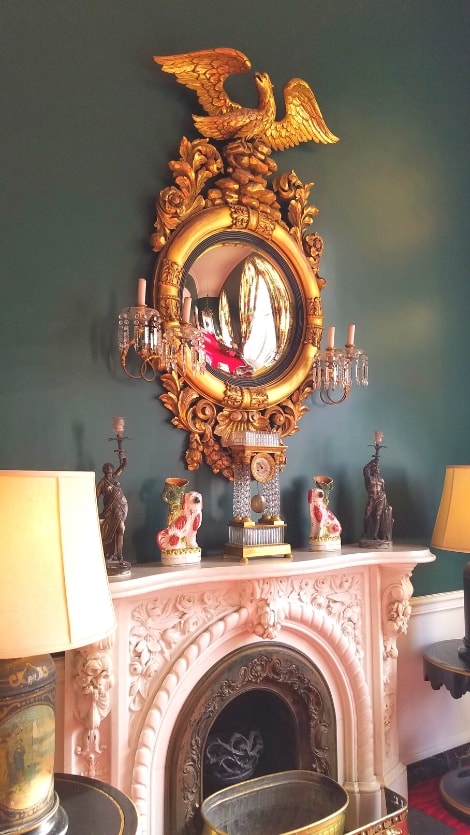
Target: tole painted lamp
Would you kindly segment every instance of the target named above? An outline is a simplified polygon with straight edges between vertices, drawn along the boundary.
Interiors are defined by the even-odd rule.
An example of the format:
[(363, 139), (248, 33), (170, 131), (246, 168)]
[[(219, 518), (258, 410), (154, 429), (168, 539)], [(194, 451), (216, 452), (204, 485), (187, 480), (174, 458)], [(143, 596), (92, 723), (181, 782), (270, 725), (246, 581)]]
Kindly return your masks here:
[[(470, 553), (470, 465), (447, 466), (446, 469), (442, 494), (431, 542), (432, 546), (444, 550), (463, 553)], [(462, 646), (459, 650), (459, 656), (470, 665), (470, 560), (465, 566), (463, 574), (465, 632)]]
[(67, 817), (54, 790), (55, 715), (55, 664), (49, 654), (95, 643), (114, 631), (115, 619), (103, 554), (95, 492), (95, 474), (91, 472), (0, 471), (0, 556), (1, 564), (0, 601), (0, 833), (33, 833), (37, 835), (61, 835), (67, 831)]

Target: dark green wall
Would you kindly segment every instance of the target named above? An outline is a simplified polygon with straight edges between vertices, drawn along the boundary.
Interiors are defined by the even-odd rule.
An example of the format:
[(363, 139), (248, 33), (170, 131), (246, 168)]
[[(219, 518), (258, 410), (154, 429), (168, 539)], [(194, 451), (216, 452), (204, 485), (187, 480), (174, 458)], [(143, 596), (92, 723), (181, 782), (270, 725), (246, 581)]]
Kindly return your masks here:
[[(112, 456), (111, 418), (120, 413), (127, 419), (129, 465), (122, 480), (130, 505), (126, 541), (127, 557), (141, 562), (158, 559), (153, 532), (165, 523), (166, 508), (159, 498), (165, 476), (184, 475), (185, 435), (171, 426), (156, 385), (130, 381), (121, 374), (115, 343), (116, 313), (134, 300), (137, 276), (151, 276), (154, 260), (148, 244), (157, 193), (171, 178), (166, 163), (176, 155), (182, 133), (194, 137), (190, 114), (198, 108), (195, 96), (160, 71), (150, 56), (227, 45), (245, 51), (255, 67), (270, 74), (279, 97), (286, 80), (297, 75), (312, 84), (329, 127), (342, 139), (336, 146), (303, 145), (277, 156), (280, 171), (294, 169), (302, 180), (316, 182), (311, 196), (321, 212), (315, 226), (327, 244), (321, 272), (329, 282), (322, 296), (327, 323), (335, 323), (340, 338), (350, 321), (357, 322), (356, 342), (370, 353), (370, 388), (355, 391), (342, 407), (326, 408), (313, 400), (297, 434), (288, 440), (288, 463), (281, 480), (284, 515), (289, 525), (288, 539), (295, 547), (308, 544), (307, 492), (315, 472), (326, 472), (336, 480), (331, 505), (343, 523), (347, 543), (358, 538), (366, 499), (362, 475), (376, 428), (385, 432), (382, 468), (395, 518), (394, 539), (429, 543), (446, 463), (469, 463), (468, 333), (470, 240), (468, 221), (469, 64), (470, 6), (467, 0), (239, 0), (235, 3), (222, 0), (0, 0), (1, 62), (1, 180), (0, 467), (97, 470)], [(206, 552), (222, 547), (231, 510), (231, 485), (205, 470), (189, 474), (191, 487), (204, 493), (205, 513), (199, 539)], [(440, 555), (436, 563), (414, 572), (416, 594), (460, 588), (464, 558)], [(252, 78), (238, 78), (231, 91), (246, 104), (253, 103)]]

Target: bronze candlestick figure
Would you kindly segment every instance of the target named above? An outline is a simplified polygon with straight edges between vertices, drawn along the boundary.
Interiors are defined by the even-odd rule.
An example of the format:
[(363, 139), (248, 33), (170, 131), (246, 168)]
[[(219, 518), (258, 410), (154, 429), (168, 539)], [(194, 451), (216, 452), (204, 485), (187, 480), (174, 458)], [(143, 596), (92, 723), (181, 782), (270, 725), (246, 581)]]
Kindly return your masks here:
[(381, 443), (383, 439), (383, 433), (377, 430), (374, 435), (375, 442), (373, 445), (375, 452), (371, 460), (363, 469), (364, 480), (368, 498), (365, 510), (363, 533), (359, 542), (360, 547), (375, 548), (390, 548), (392, 543), (392, 530), (393, 524), (392, 507), (389, 505), (385, 491), (385, 483), (380, 474), (380, 450), (385, 447)]
[(127, 465), (127, 456), (123, 446), (125, 422), (124, 418), (113, 418), (113, 427), (115, 435), (107, 440), (117, 441), (118, 447), (115, 451), (119, 459), (119, 466), (115, 469), (113, 464), (108, 462), (103, 465), (103, 476), (96, 486), (96, 492), (97, 500), (102, 499), (102, 508), (99, 514), (102, 541), (108, 576), (112, 577), (129, 575), (131, 564), (123, 559), (123, 546), (126, 520), (128, 511), (128, 503), (118, 479)]

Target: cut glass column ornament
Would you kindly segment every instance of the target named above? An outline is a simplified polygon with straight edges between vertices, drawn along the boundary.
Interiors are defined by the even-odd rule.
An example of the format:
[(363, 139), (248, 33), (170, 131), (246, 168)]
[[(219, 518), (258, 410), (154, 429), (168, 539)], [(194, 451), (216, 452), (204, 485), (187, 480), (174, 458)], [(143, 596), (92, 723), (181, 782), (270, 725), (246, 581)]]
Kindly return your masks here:
[[(285, 448), (278, 434), (273, 432), (239, 431), (234, 434), (230, 445), (234, 458), (233, 518), (229, 524), (229, 540), (225, 547), (225, 557), (237, 556), (245, 563), (252, 557), (291, 557), (291, 546), (284, 542), (286, 524), (280, 518), (280, 494), (279, 483), (280, 463), (284, 460)], [(262, 514), (255, 523), (251, 516), (251, 509)], [(252, 497), (251, 491), (253, 483), (258, 485), (258, 493)]]

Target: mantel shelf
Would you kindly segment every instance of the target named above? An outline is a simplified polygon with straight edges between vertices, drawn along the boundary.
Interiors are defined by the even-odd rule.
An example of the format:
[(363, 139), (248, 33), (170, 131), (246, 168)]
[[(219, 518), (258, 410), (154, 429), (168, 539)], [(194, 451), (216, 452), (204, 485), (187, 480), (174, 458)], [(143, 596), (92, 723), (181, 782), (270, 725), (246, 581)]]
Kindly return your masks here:
[(418, 564), (434, 562), (435, 556), (427, 547), (403, 544), (395, 544), (389, 549), (365, 549), (355, 545), (344, 545), (340, 551), (324, 553), (293, 549), (291, 558), (264, 558), (250, 560), (248, 564), (241, 563), (237, 558), (228, 559), (216, 556), (203, 558), (199, 564), (184, 566), (164, 566), (158, 563), (133, 564), (131, 571), (131, 576), (111, 578), (112, 597), (116, 599), (132, 596), (138, 592), (178, 587), (193, 582), (197, 584), (246, 577), (253, 579), (264, 577), (294, 576), (307, 573), (319, 573), (370, 566), (413, 568)]

